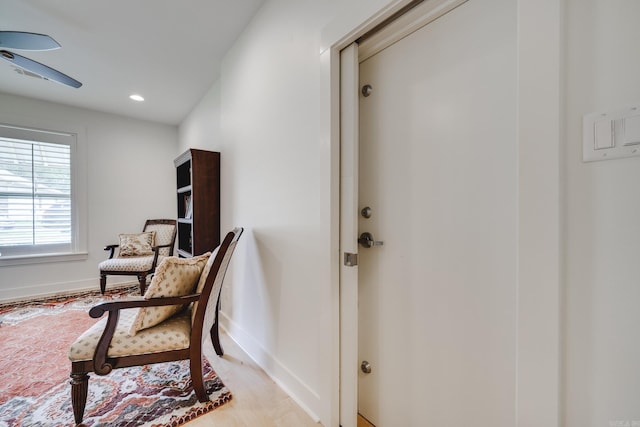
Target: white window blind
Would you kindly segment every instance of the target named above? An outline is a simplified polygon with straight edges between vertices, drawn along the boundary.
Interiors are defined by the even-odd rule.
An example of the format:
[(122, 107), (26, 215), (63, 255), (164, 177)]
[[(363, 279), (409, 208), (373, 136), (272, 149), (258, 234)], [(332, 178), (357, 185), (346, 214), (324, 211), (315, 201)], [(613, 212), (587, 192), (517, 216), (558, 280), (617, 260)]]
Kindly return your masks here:
[[(70, 252), (74, 246), (72, 195), (72, 147), (75, 140), (72, 135), (66, 135), (0, 126), (2, 135), (0, 139), (0, 254), (4, 256)], [(28, 137), (23, 139), (17, 136)]]

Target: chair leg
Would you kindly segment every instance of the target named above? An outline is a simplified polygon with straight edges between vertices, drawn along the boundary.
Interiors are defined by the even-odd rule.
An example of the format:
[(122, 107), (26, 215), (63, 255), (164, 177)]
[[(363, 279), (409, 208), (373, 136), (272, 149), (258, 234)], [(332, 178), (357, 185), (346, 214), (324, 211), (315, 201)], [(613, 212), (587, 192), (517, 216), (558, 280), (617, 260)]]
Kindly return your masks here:
[(215, 315), (215, 320), (210, 331), (211, 340), (215, 351), (218, 356), (224, 356), (224, 351), (221, 345), (219, 337), (219, 316), (220, 298), (216, 304)]
[(100, 277), (100, 288), (101, 294), (105, 295), (104, 294), (106, 289), (106, 274), (102, 274), (101, 272)]
[(75, 421), (77, 425), (81, 424), (82, 422), (85, 409), (88, 392), (88, 382), (89, 378), (88, 374), (84, 372), (76, 373), (72, 372), (70, 376), (71, 378), (70, 385), (71, 383), (71, 398)]
[(202, 359), (198, 362), (191, 361), (190, 366), (190, 371), (192, 383), (195, 392), (197, 397), (200, 402), (206, 402), (210, 400), (207, 394), (204, 386), (204, 382), (202, 366)]
[(140, 288), (140, 291), (141, 295), (144, 295), (146, 287), (146, 273), (144, 273), (138, 275), (138, 279)]
[(216, 319), (211, 329), (210, 334), (213, 346), (215, 351), (218, 356), (222, 356), (224, 355), (224, 351), (222, 347), (220, 342), (219, 335), (218, 320), (216, 315)]

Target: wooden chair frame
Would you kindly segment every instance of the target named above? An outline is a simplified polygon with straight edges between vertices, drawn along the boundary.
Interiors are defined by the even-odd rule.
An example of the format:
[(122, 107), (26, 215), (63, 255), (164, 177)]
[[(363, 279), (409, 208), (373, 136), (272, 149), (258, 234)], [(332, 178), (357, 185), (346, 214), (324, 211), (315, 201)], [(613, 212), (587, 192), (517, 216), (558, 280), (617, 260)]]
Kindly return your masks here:
[[(169, 248), (169, 256), (173, 255), (177, 231), (177, 221), (173, 219), (150, 219), (145, 222), (143, 232), (147, 230), (147, 227), (151, 225), (162, 224), (173, 225), (174, 227), (171, 243), (163, 245), (154, 246), (152, 249), (154, 253), (154, 256), (151, 268), (147, 270), (139, 271), (128, 271), (100, 270), (100, 290), (103, 295), (106, 289), (106, 275), (114, 275), (137, 276), (140, 288), (141, 296), (145, 293), (147, 276), (153, 273), (156, 267), (159, 254), (159, 249), (164, 248)], [(108, 245), (103, 248), (105, 251), (109, 251), (109, 255), (108, 259), (114, 258), (115, 250), (119, 245), (113, 243), (112, 245)]]
[[(108, 316), (105, 328), (96, 348), (93, 360), (72, 361), (71, 372), (71, 397), (75, 421), (78, 425), (82, 422), (88, 393), (89, 372), (105, 376), (114, 369), (173, 361), (190, 360), (190, 373), (195, 393), (201, 403), (210, 400), (206, 393), (203, 379), (202, 348), (205, 339), (210, 335), (216, 355), (222, 356), (224, 352), (219, 340), (218, 317), (222, 285), (231, 256), (244, 229), (238, 227), (226, 235), (217, 253), (201, 293), (179, 297), (152, 298), (145, 300), (122, 300), (103, 303), (93, 307), (89, 312), (90, 317), (99, 318), (106, 312)], [(146, 354), (141, 354), (119, 357), (108, 357), (107, 352), (118, 322), (120, 310), (141, 307), (151, 307), (188, 304), (198, 302), (192, 326), (189, 348)], [(221, 269), (223, 262), (228, 255), (226, 265)], [(214, 289), (214, 283), (219, 283), (218, 289)]]

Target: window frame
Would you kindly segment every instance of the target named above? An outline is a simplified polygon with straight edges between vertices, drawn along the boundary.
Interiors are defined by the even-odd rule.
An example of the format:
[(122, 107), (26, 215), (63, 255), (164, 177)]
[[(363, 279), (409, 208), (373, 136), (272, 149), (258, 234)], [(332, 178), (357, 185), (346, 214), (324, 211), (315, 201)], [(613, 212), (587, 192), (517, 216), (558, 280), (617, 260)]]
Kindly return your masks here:
[[(63, 250), (51, 245), (32, 245), (22, 248), (18, 246), (12, 247), (0, 248), (0, 267), (14, 265), (21, 265), (41, 263), (84, 260), (88, 258), (87, 245), (87, 206), (85, 130), (77, 126), (61, 123), (49, 123), (45, 121), (22, 117), (9, 117), (5, 115), (0, 115), (0, 137), (4, 137), (29, 141), (61, 143), (69, 145), (70, 149), (71, 173), (71, 243)], [(33, 250), (39, 246), (42, 250)]]

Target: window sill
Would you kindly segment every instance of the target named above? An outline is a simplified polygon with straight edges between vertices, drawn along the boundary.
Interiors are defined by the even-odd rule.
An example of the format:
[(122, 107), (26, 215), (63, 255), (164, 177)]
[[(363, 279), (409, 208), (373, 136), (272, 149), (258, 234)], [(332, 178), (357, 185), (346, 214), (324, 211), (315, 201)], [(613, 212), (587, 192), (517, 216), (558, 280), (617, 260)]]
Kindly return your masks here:
[(73, 253), (60, 253), (46, 254), (28, 255), (6, 256), (0, 256), (0, 267), (7, 266), (24, 265), (46, 263), (74, 261), (79, 261), (88, 259), (88, 252), (75, 252)]

